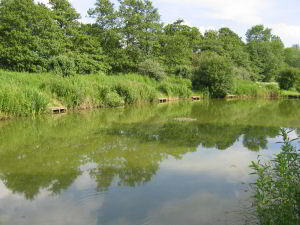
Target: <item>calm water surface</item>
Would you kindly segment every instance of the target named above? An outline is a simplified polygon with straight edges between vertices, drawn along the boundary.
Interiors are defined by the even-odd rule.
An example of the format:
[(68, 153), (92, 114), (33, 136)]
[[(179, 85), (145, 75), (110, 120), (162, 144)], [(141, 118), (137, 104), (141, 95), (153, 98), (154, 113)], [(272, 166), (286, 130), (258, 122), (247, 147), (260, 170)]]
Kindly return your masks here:
[(250, 221), (248, 182), (253, 181), (248, 166), (251, 161), (256, 159), (259, 154), (270, 158), (280, 150), (280, 128), (294, 128), (293, 137), (300, 133), (300, 101), (294, 100), (244, 100), (220, 101), (186, 102), (158, 105), (133, 106), (123, 109), (112, 109), (68, 114), (61, 116), (17, 119), (0, 123), (0, 225), (7, 225), (228, 225), (243, 225)]

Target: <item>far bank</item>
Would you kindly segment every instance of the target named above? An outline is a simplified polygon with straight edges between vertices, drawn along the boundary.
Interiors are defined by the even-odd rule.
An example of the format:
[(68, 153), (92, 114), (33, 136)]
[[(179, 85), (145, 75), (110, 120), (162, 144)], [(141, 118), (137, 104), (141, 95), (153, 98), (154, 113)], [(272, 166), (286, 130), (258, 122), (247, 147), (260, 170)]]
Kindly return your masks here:
[[(125, 105), (142, 103), (159, 102), (159, 98), (174, 99), (191, 99), (191, 96), (198, 96), (201, 98), (209, 98), (210, 94), (207, 90), (193, 90), (191, 80), (180, 77), (171, 76), (159, 81), (139, 74), (130, 74), (108, 75), (103, 74), (85, 75), (77, 75), (65, 77), (49, 73), (37, 74), (0, 71), (0, 118), (3, 119), (19, 116), (28, 116), (49, 113), (50, 107), (63, 107), (69, 110), (79, 110), (97, 108), (121, 107)], [(235, 80), (231, 93), (227, 94), (237, 97), (275, 97), (286, 96), (290, 94), (299, 95), (298, 93), (292, 93), (280, 91), (277, 83), (257, 83), (249, 81), (239, 80)]]

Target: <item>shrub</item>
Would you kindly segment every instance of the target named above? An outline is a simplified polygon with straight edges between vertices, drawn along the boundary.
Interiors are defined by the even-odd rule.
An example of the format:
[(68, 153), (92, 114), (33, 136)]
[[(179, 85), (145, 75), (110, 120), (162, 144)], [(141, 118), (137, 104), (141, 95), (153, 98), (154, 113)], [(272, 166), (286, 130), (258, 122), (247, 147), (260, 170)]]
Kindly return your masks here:
[(206, 87), (208, 88), (210, 93), (212, 97), (223, 97), (232, 90), (233, 80), (232, 71), (232, 67), (231, 63), (227, 58), (213, 54), (205, 54), (200, 57), (199, 64), (194, 73), (193, 80), (193, 85), (195, 89), (202, 89)]
[(300, 73), (298, 69), (292, 68), (288, 68), (281, 70), (279, 73), (277, 81), (278, 81), (280, 88), (284, 90), (288, 90), (293, 87), (296, 81), (297, 77), (299, 77), (300, 75)]
[(128, 82), (121, 82), (113, 86), (113, 90), (117, 93), (124, 98), (126, 104), (131, 104), (136, 102), (139, 100), (138, 85), (134, 84), (136, 83)]
[(89, 74), (101, 72), (107, 72), (109, 69), (108, 65), (105, 64), (100, 56), (96, 56), (92, 57), (90, 55), (86, 54), (72, 54), (72, 58), (74, 59), (75, 69), (77, 74)]
[(191, 79), (192, 77), (192, 67), (185, 65), (178, 65), (180, 66), (176, 66), (175, 69), (175, 75), (178, 76), (179, 76), (183, 78)]
[(297, 92), (300, 92), (300, 77), (299, 75), (296, 79), (295, 84), (296, 85), (294, 85)]
[(61, 75), (65, 76), (69, 76), (75, 74), (76, 72), (76, 66), (74, 61), (73, 58), (66, 55), (58, 55), (60, 56), (55, 56), (49, 59), (49, 71)]
[(257, 162), (252, 162), (251, 168), (253, 169), (255, 175), (257, 175), (257, 179), (254, 185), (255, 194), (254, 199), (257, 213), (260, 224), (277, 225), (298, 225), (300, 221), (300, 172), (299, 174), (300, 166), (300, 155), (290, 141), (287, 135), (287, 131), (282, 130), (282, 134), (284, 139), (284, 143), (281, 149), (283, 151), (277, 155), (274, 160), (264, 163), (260, 160)]
[(142, 62), (138, 65), (138, 71), (142, 74), (150, 77), (155, 79), (156, 80), (163, 80), (166, 76), (165, 72), (162, 66), (156, 61), (152, 59), (148, 59)]
[(107, 93), (104, 98), (104, 105), (110, 107), (119, 107), (124, 105), (124, 101), (122, 97), (115, 91), (111, 91)]
[(258, 75), (253, 72), (249, 71), (246, 69), (242, 67), (233, 67), (233, 74), (234, 78), (242, 80), (246, 80), (257, 81), (258, 79)]

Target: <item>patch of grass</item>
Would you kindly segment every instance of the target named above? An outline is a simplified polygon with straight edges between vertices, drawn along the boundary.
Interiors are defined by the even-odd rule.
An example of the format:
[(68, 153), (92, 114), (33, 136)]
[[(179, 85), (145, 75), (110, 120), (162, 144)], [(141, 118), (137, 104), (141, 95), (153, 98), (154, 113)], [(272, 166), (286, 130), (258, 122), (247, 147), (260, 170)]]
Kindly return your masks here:
[(192, 90), (191, 92), (192, 85), (191, 81), (180, 77), (168, 77), (158, 85), (158, 90), (164, 95), (170, 97), (174, 96), (184, 98), (190, 97), (192, 94)]
[(70, 109), (105, 107), (115, 107), (142, 102), (153, 102), (158, 96), (165, 95), (172, 97), (188, 97), (192, 94), (191, 87), (191, 82), (186, 79), (175, 77), (168, 77), (162, 81), (158, 81), (149, 77), (136, 74), (122, 74), (109, 76), (104, 74), (84, 75), (77, 75), (66, 77), (48, 73), (42, 74), (35, 74), (23, 73), (0, 71), (0, 113), (3, 115), (12, 115), (16, 116), (41, 114), (46, 112), (48, 107), (58, 105), (65, 106)]
[(233, 90), (232, 94), (241, 96), (245, 95), (251, 97), (277, 97), (281, 94), (280, 93), (279, 87), (277, 83), (268, 83), (258, 82), (254, 82), (247, 80), (241, 80), (235, 79), (233, 83)]
[(288, 97), (290, 95), (296, 96), (300, 96), (300, 93), (296, 91), (286, 90), (281, 90), (280, 93), (281, 96), (284, 97)]

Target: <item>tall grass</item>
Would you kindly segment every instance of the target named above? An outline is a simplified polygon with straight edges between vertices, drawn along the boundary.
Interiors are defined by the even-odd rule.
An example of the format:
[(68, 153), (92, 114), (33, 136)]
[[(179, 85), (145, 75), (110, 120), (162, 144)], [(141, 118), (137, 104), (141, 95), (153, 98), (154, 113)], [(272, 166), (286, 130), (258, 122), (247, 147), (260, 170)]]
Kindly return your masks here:
[(300, 225), (300, 154), (292, 144), (287, 135), (287, 131), (282, 130), (282, 134), (284, 141), (282, 148), (282, 152), (277, 155), (273, 161), (264, 163), (260, 160), (257, 162), (252, 162), (251, 167), (258, 178), (254, 185), (255, 193), (254, 199), (259, 221), (261, 225)]
[(280, 95), (280, 91), (279, 87), (277, 83), (261, 83), (263, 82), (257, 83), (247, 80), (241, 80), (235, 79), (233, 85), (233, 89), (232, 94), (238, 95), (240, 96), (244, 95), (252, 97), (277, 97)]
[(142, 102), (152, 102), (160, 96), (177, 97), (189, 97), (191, 94), (191, 83), (189, 80), (175, 77), (169, 77), (161, 81), (157, 81), (148, 77), (135, 74), (124, 74), (109, 76), (104, 74), (86, 75), (78, 75), (67, 77), (63, 77), (52, 74), (34, 74), (0, 71), (0, 114), (5, 115), (25, 115), (45, 113), (50, 106), (64, 106), (74, 109), (104, 107), (115, 107)]

